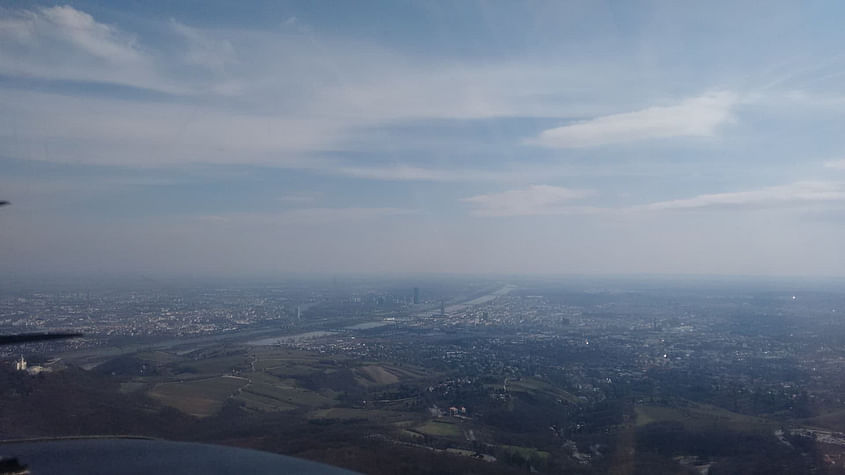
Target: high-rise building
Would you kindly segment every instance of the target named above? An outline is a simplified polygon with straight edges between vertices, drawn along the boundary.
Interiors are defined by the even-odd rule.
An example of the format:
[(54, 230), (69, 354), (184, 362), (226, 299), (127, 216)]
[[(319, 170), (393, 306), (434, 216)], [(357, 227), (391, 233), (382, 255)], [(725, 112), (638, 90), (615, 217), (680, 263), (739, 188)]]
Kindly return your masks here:
[(20, 360), (16, 362), (15, 366), (17, 371), (26, 371), (27, 369), (27, 363), (23, 356), (21, 354)]
[(441, 300), (440, 313), (441, 316), (445, 316), (445, 301), (443, 300)]
[(416, 286), (413, 290), (413, 303), (415, 304), (419, 304), (419, 288), (417, 287)]

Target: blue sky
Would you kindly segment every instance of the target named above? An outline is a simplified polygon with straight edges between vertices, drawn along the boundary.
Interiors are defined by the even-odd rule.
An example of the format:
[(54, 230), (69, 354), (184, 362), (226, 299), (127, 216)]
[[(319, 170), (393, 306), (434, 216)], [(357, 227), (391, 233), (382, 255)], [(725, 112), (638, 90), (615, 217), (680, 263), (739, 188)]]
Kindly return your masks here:
[(845, 58), (841, 3), (835, 2), (457, 2), (102, 2), (51, 4), (11, 1), (0, 5), (0, 197), (15, 203), (0, 210), (0, 268), (9, 273), (46, 272), (245, 275), (290, 272), (421, 272), (595, 274), (647, 273), (845, 276)]

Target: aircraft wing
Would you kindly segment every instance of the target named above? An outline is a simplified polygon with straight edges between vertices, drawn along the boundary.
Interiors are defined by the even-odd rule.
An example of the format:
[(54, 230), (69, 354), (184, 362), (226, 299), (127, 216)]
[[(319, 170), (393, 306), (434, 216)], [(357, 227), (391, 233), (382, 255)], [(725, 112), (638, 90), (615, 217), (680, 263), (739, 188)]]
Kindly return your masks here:
[(282, 474), (349, 475), (355, 472), (301, 459), (255, 450), (187, 442), (174, 442), (154, 439), (134, 438), (82, 438), (74, 439), (6, 443), (0, 444), (0, 456), (16, 458), (19, 466), (33, 474), (67, 474), (110, 475), (118, 473), (127, 475), (140, 474), (176, 475)]
[(0, 335), (0, 345), (10, 345), (34, 342), (40, 341), (53, 340), (81, 337), (82, 333), (25, 333), (27, 334)]

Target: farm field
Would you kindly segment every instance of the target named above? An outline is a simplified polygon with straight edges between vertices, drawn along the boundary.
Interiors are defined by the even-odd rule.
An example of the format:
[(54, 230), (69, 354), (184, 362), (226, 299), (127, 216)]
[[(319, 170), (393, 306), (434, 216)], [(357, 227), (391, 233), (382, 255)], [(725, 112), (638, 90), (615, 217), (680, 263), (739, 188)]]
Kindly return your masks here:
[(156, 384), (147, 394), (165, 405), (173, 407), (188, 414), (199, 417), (206, 417), (212, 415), (218, 411), (229, 397), (248, 383), (246, 379), (227, 376), (219, 376), (206, 379), (181, 382), (172, 382)]

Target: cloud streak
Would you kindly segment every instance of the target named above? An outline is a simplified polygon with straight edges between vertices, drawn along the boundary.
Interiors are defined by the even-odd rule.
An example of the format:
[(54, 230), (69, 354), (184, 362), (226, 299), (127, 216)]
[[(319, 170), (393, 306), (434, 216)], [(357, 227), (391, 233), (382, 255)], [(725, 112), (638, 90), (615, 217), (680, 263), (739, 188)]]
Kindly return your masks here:
[[(726, 91), (693, 98), (672, 106), (646, 108), (632, 113), (607, 115), (613, 102), (598, 92), (611, 82), (610, 66), (584, 63), (565, 68), (507, 60), (457, 63), (407, 57), (375, 44), (309, 33), (201, 29), (171, 19), (161, 30), (172, 35), (165, 51), (162, 45), (146, 44), (134, 35), (100, 22), (85, 12), (67, 6), (9, 11), (0, 24), (0, 75), (106, 83), (156, 90), (183, 98), (167, 102), (135, 101), (105, 97), (75, 98), (54, 94), (0, 90), (0, 106), (5, 108), (16, 137), (0, 146), (0, 153), (12, 157), (29, 157), (52, 161), (105, 165), (162, 167), (189, 164), (251, 164), (286, 167), (356, 178), (390, 181), (457, 182), (461, 181), (534, 182), (548, 175), (522, 168), (489, 171), (469, 168), (439, 169), (417, 164), (390, 166), (317, 158), (325, 153), (371, 150), (373, 140), (385, 143), (381, 127), (423, 120), (471, 120), (528, 117), (598, 116), (591, 120), (544, 131), (533, 143), (553, 148), (588, 147), (649, 138), (713, 135), (716, 127), (729, 119), (734, 96)], [(46, 153), (44, 143), (55, 145)], [(437, 146), (429, 141), (421, 147)]]
[(523, 216), (567, 214), (588, 212), (591, 208), (570, 206), (569, 202), (593, 196), (595, 192), (591, 190), (574, 189), (545, 185), (531, 185), (526, 188), (510, 190), (498, 193), (482, 194), (462, 199), (471, 206), (471, 214), (479, 216)]
[(824, 162), (824, 167), (826, 168), (838, 170), (845, 170), (845, 159), (840, 159), (836, 160), (831, 160)]
[(4, 19), (0, 19), (0, 74), (56, 80), (87, 81), (98, 83), (111, 83), (171, 93), (186, 92), (180, 87), (159, 75), (153, 57), (141, 48), (135, 36), (122, 31), (116, 27), (98, 22), (89, 14), (69, 6), (55, 6), (47, 8), (36, 8), (29, 10), (3, 10)]
[(545, 185), (533, 185), (526, 188), (473, 196), (462, 200), (472, 206), (470, 213), (477, 216), (492, 216), (496, 217), (574, 214), (599, 214), (623, 216), (648, 212), (694, 211), (715, 210), (731, 211), (745, 209), (781, 209), (812, 205), (845, 203), (845, 182), (800, 181), (793, 183), (745, 191), (703, 194), (688, 198), (660, 201), (642, 205), (616, 207), (586, 206), (573, 206), (570, 202), (596, 196), (596, 191), (564, 188)]
[(226, 215), (203, 215), (196, 218), (201, 221), (213, 224), (241, 226), (246, 225), (316, 225), (327, 224), (336, 225), (340, 223), (357, 222), (418, 214), (417, 210), (405, 208), (387, 207), (311, 207), (307, 208), (298, 208), (275, 213), (238, 213)]
[(731, 208), (761, 208), (784, 207), (831, 202), (845, 202), (845, 183), (810, 181), (803, 181), (790, 184), (768, 187), (749, 191), (706, 194), (699, 195), (692, 198), (655, 202), (650, 204), (632, 208), (637, 210), (660, 211)]
[(360, 166), (331, 165), (327, 163), (315, 164), (321, 172), (356, 178), (389, 181), (404, 181), (437, 182), (449, 183), (454, 182), (513, 182), (517, 181), (528, 182), (540, 180), (554, 176), (571, 174), (573, 170), (562, 167), (523, 167), (492, 170), (453, 168), (436, 168), (394, 165)]
[(734, 94), (727, 92), (719, 92), (688, 99), (676, 105), (652, 107), (632, 112), (608, 115), (543, 131), (537, 138), (528, 142), (534, 144), (552, 148), (583, 148), (617, 144), (652, 139), (663, 139), (677, 137), (708, 137), (714, 135), (718, 127), (731, 119), (731, 110), (737, 99)]
[(188, 63), (204, 67), (216, 72), (223, 72), (227, 66), (236, 62), (236, 52), (231, 42), (225, 39), (219, 39), (211, 37), (200, 30), (189, 26), (175, 20), (171, 20), (170, 25), (173, 31), (183, 38), (187, 46), (184, 59)]

